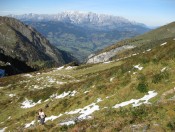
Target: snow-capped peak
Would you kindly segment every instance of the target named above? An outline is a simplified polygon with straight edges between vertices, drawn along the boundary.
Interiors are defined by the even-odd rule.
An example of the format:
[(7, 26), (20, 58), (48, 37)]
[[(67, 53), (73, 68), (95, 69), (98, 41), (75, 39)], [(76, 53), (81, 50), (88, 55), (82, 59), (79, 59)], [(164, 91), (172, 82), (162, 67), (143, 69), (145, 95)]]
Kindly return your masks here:
[(102, 28), (113, 29), (119, 27), (133, 26), (138, 25), (143, 27), (145, 25), (133, 21), (129, 21), (128, 19), (118, 16), (114, 16), (105, 14), (99, 14), (91, 12), (75, 11), (65, 11), (55, 14), (33, 14), (33, 13), (21, 15), (9, 15), (10, 17), (14, 17), (23, 21), (31, 21), (29, 20), (36, 21), (57, 21), (66, 22), (74, 24), (81, 26), (85, 26), (95, 28)]

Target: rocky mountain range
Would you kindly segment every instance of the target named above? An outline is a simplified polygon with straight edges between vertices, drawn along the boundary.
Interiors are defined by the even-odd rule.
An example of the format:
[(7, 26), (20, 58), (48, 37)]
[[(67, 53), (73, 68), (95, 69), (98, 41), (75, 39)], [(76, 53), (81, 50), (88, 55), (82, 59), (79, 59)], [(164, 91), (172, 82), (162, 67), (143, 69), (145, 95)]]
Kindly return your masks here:
[(47, 14), (32, 14), (16, 15), (10, 15), (10, 17), (16, 18), (33, 27), (49, 40), (52, 44), (56, 46), (60, 49), (67, 51), (74, 55), (79, 61), (84, 62), (89, 55), (94, 52), (100, 50), (113, 44), (120, 40), (133, 37), (144, 33), (150, 30), (146, 25), (139, 23), (130, 21), (122, 17), (114, 16), (110, 15), (100, 14), (89, 12), (67, 11), (68, 12), (63, 12), (56, 14), (51, 15)]
[[(22, 62), (34, 69), (40, 69), (46, 67), (60, 66), (64, 64), (68, 63), (76, 59), (70, 55), (70, 54), (58, 49), (49, 43), (49, 41), (43, 37), (43, 36), (30, 26), (28, 26), (17, 20), (13, 18), (4, 17), (0, 17), (0, 53), (4, 55), (4, 57), (1, 56), (1, 63), (8, 63), (12, 65), (14, 63), (12, 62), (7, 62), (6, 58), (12, 58), (7, 60), (12, 60), (17, 59)], [(15, 71), (23, 72), (19, 69), (21, 67), (18, 67), (14, 66), (13, 69), (17, 69)]]
[(99, 14), (91, 12), (72, 11), (66, 11), (64, 12), (59, 12), (61, 13), (51, 15), (47, 14), (33, 14), (33, 13), (21, 15), (9, 15), (10, 17), (14, 17), (23, 21), (59, 21), (73, 24), (84, 27), (87, 27), (106, 30), (109, 29), (113, 29), (120, 28), (118, 29), (126, 28), (130, 26), (137, 26), (146, 27), (146, 25), (132, 21), (130, 21), (127, 19), (122, 17), (109, 15), (105, 14)]

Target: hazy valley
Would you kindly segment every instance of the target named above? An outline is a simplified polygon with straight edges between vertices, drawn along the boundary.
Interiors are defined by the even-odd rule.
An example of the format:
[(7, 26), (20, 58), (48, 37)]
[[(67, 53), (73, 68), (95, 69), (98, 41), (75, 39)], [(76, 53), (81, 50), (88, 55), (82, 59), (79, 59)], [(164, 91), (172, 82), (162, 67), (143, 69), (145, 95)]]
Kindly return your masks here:
[(84, 62), (90, 54), (109, 46), (121, 40), (126, 38), (130, 38), (144, 33), (150, 30), (146, 25), (139, 23), (130, 21), (122, 17), (114, 16), (110, 15), (100, 14), (89, 12), (84, 12), (72, 11), (68, 12), (63, 12), (56, 14), (51, 15), (43, 14), (35, 14), (13, 15), (9, 15), (22, 21), (26, 24), (30, 25), (36, 29), (50, 41), (54, 45), (60, 49), (66, 51), (70, 53), (77, 58), (80, 62)]

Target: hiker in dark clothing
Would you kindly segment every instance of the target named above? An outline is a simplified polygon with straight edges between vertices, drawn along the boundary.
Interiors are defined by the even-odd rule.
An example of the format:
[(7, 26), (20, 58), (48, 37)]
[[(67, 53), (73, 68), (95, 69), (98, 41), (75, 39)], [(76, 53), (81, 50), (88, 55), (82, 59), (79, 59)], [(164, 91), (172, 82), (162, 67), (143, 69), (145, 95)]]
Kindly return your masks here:
[(45, 120), (46, 115), (45, 114), (42, 109), (40, 109), (38, 114), (39, 116), (40, 123), (43, 125)]

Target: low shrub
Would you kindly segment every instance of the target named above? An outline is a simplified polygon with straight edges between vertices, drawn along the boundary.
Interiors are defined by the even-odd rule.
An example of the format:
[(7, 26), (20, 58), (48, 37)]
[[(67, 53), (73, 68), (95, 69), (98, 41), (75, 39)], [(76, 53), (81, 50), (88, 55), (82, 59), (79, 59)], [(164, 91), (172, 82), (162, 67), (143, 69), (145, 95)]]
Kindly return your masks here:
[(169, 79), (169, 72), (167, 71), (163, 71), (165, 72), (158, 73), (153, 76), (152, 81), (152, 82), (156, 84), (160, 82), (164, 79)]
[(138, 80), (142, 82), (145, 82), (146, 80), (146, 76), (144, 74), (140, 73), (137, 77)]
[(144, 119), (148, 114), (148, 112), (145, 106), (144, 105), (140, 105), (142, 106), (132, 108), (131, 113), (133, 118), (140, 119)]
[(145, 83), (139, 83), (137, 87), (137, 90), (142, 93), (148, 92), (148, 85)]
[(171, 130), (175, 130), (175, 119), (173, 120), (172, 120), (167, 123), (167, 127)]

